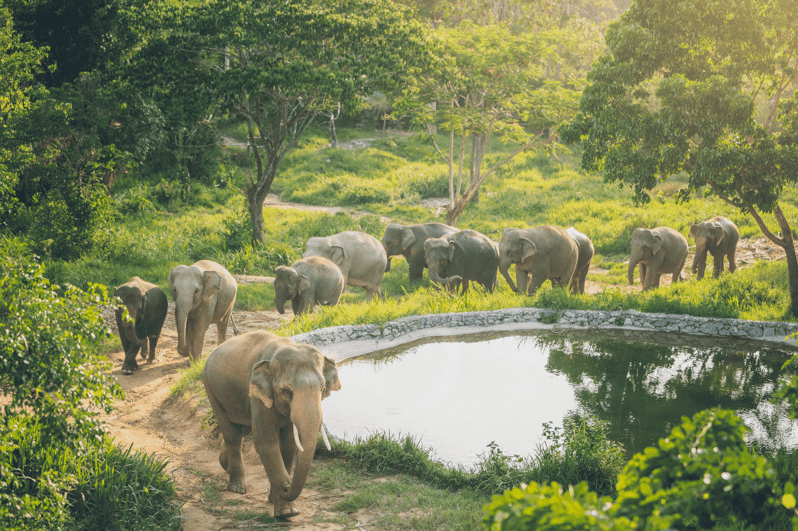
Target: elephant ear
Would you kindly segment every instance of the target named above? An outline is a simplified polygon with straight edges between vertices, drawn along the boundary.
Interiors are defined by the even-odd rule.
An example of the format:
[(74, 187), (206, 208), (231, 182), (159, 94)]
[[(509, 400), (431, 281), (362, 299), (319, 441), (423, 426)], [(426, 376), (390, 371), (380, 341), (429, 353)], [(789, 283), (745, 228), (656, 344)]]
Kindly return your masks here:
[(254, 365), (251, 372), (249, 391), (250, 398), (256, 398), (262, 401), (266, 408), (271, 408), (273, 405), (273, 392), (271, 382), (271, 375), (269, 370), (270, 366), (270, 360), (261, 360)]
[(521, 246), (521, 254), (520, 252), (522, 262), (533, 256), (537, 253), (537, 249), (534, 242), (527, 238), (520, 238), (519, 242)]
[(331, 246), (330, 255), (330, 260), (340, 267), (344, 262), (347, 257), (345, 250), (343, 247), (336, 245)]
[(714, 224), (712, 227), (711, 232), (714, 238), (714, 242), (716, 246), (720, 244), (724, 237), (724, 233), (723, 228), (720, 224)]
[(660, 252), (661, 246), (661, 237), (658, 235), (654, 235), (651, 247), (651, 252), (655, 255)]
[(307, 290), (310, 286), (309, 280), (307, 276), (303, 274), (299, 274), (297, 280), (297, 294), (301, 294)]
[(203, 271), (203, 289), (202, 298), (203, 302), (207, 302), (212, 296), (218, 292), (221, 287), (221, 275), (214, 271)]
[(322, 399), (323, 399), (331, 395), (331, 391), (336, 391), (341, 389), (341, 385), (338, 376), (337, 367), (335, 361), (328, 357), (324, 356), (324, 362), (323, 373), (325, 381), (325, 386), (322, 395)]
[(401, 243), (403, 250), (406, 249), (416, 241), (416, 238), (412, 230), (406, 227), (403, 231), (402, 243)]
[(698, 225), (694, 224), (693, 224), (690, 229), (689, 235), (690, 235), (694, 240), (696, 236), (698, 231)]

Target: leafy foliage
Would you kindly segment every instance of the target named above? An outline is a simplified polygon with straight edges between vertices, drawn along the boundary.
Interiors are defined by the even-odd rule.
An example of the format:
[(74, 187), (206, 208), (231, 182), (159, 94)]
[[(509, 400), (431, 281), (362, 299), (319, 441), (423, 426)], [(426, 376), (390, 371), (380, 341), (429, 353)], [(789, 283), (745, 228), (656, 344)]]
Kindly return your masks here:
[[(676, 196), (682, 200), (700, 192), (715, 195), (755, 219), (764, 235), (787, 251), (792, 312), (798, 316), (798, 260), (788, 219), (779, 203), (779, 198), (798, 173), (798, 149), (793, 92), (798, 88), (794, 73), (798, 63), (792, 45), (797, 30), (792, 22), (798, 14), (795, 2), (780, 0), (746, 0), (738, 2), (681, 0), (665, 3), (654, 0), (636, 1), (618, 22), (611, 24), (606, 34), (610, 52), (593, 64), (576, 118), (560, 129), (564, 142), (582, 142), (582, 169), (595, 172), (603, 171), (605, 180), (631, 186), (638, 201), (649, 202), (649, 191), (672, 175), (686, 174), (689, 180)], [(781, 234), (774, 233), (763, 220), (759, 212), (774, 213)]]
[(669, 436), (631, 459), (622, 472), (617, 483), (618, 499), (604, 498), (601, 502), (585, 483), (572, 487), (566, 495), (555, 483), (548, 487), (532, 484), (525, 489), (514, 489), (494, 498), (483, 522), (490, 530), (525, 529), (531, 528), (554, 530), (577, 529), (641, 529), (654, 530), (704, 528), (723, 520), (749, 525), (763, 521), (768, 511), (777, 506), (776, 496), (779, 490), (776, 474), (766, 458), (756, 455), (745, 445), (744, 436), (747, 429), (740, 418), (730, 411), (714, 409), (699, 412), (691, 419), (683, 418), (681, 426), (674, 427)]
[[(426, 57), (424, 27), (408, 19), (404, 10), (385, 0), (326, 2), (240, 2), (236, 0), (216, 0), (190, 7), (179, 6), (167, 18), (166, 24), (178, 28), (179, 32), (167, 33), (155, 46), (189, 56), (185, 62), (196, 66), (191, 75), (202, 76), (211, 94), (220, 100), (226, 111), (247, 119), (248, 145), (254, 155), (256, 170), (249, 174), (245, 190), (253, 223), (253, 243), (263, 243), (262, 205), (271, 187), (283, 158), (296, 146), (300, 137), (316, 116), (343, 107), (356, 109), (363, 104), (363, 98), (379, 87), (390, 86), (400, 81), (410, 67)], [(349, 200), (356, 203), (361, 199), (354, 197)]]

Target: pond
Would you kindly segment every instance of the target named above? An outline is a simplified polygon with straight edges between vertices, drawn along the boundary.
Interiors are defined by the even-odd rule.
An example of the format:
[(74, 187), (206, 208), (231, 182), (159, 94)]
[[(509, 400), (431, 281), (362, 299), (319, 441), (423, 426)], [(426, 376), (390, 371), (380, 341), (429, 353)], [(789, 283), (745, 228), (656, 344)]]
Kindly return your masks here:
[(383, 431), (397, 437), (411, 436), (424, 448), (433, 450), (433, 459), (469, 468), (494, 441), (506, 454), (531, 455), (543, 442), (544, 423), (559, 427), (570, 411), (608, 421), (611, 439), (623, 444), (629, 456), (656, 442), (684, 417), (714, 406), (735, 410), (752, 430), (751, 440), (768, 447), (798, 445), (798, 424), (789, 420), (784, 407), (768, 401), (790, 352), (763, 347), (754, 342), (722, 340), (713, 338), (620, 331), (608, 334), (574, 330), (565, 332), (481, 333), (467, 336), (431, 338), (339, 362), (339, 374), (343, 389), (324, 401), (325, 426), (332, 435), (349, 441)]

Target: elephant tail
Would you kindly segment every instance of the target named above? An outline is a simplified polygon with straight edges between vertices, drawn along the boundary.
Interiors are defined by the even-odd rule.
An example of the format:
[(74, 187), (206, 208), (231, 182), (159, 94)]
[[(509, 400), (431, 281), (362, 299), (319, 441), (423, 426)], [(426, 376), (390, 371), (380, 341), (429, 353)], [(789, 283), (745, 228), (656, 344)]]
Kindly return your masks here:
[(236, 327), (233, 315), (233, 313), (231, 310), (230, 317), (230, 321), (232, 325), (234, 335), (238, 335), (240, 334)]

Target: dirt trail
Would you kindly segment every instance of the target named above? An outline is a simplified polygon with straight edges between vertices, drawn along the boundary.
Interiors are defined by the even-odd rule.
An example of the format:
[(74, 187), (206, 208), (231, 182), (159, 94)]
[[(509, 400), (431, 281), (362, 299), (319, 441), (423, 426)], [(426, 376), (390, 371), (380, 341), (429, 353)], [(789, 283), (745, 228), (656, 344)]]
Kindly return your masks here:
[[(353, 526), (317, 522), (333, 515), (327, 509), (340, 499), (325, 497), (306, 487), (297, 503), (302, 514), (285, 523), (264, 525), (254, 519), (262, 514), (271, 515), (272, 507), (267, 501), (268, 481), (258, 457), (249, 444), (245, 444), (245, 463), (248, 475), (248, 494), (240, 495), (226, 491), (226, 475), (218, 463), (219, 440), (202, 427), (203, 419), (209, 408), (205, 404), (169, 398), (169, 389), (180, 379), (178, 371), (188, 367), (188, 360), (178, 355), (173, 303), (172, 302), (157, 350), (157, 359), (150, 365), (140, 361), (140, 369), (130, 376), (121, 374), (123, 354), (120, 350), (108, 355), (114, 367), (112, 373), (126, 391), (126, 399), (117, 404), (117, 410), (107, 418), (107, 427), (117, 443), (170, 459), (167, 472), (175, 480), (178, 490), (178, 501), (183, 504), (185, 531), (281, 528), (313, 531), (345, 529)], [(744, 267), (757, 261), (782, 259), (785, 253), (764, 237), (740, 241), (738, 252), (738, 266)], [(290, 312), (281, 316), (275, 311), (235, 311), (234, 318), (239, 332), (276, 328), (292, 316)], [(204, 350), (208, 352), (216, 346), (216, 328), (212, 325), (206, 336)], [(238, 283), (273, 282), (270, 277), (236, 276)], [(595, 293), (603, 289), (602, 284), (587, 280), (586, 293)], [(271, 198), (266, 205), (287, 208), (299, 207)], [(116, 334), (113, 311), (109, 310), (105, 318)], [(693, 259), (689, 256), (684, 275), (690, 277), (689, 266)], [(323, 464), (314, 464), (310, 475)], [(640, 290), (637, 285), (621, 289)], [(663, 283), (671, 282), (669, 275), (663, 278)], [(594, 269), (592, 273), (601, 275), (602, 270)], [(334, 211), (321, 207), (315, 208), (324, 211)]]

